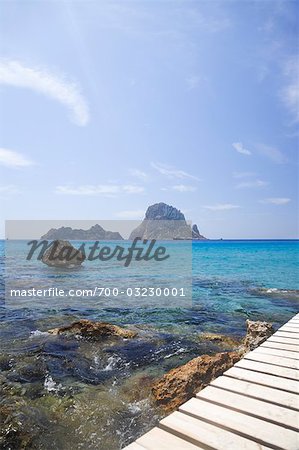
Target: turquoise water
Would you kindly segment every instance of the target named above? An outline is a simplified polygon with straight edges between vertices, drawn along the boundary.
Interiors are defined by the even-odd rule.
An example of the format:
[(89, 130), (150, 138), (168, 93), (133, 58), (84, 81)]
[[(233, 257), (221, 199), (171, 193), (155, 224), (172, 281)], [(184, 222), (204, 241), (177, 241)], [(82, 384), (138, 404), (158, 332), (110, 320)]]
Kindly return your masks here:
[[(299, 241), (216, 241), (194, 242), (192, 246), (192, 304), (188, 298), (178, 304), (183, 307), (178, 310), (176, 301), (171, 302), (172, 309), (158, 311), (160, 301), (154, 298), (152, 311), (142, 311), (142, 302), (137, 299), (127, 303), (129, 310), (121, 310), (122, 301), (102, 302), (97, 313), (97, 304), (90, 299), (84, 299), (78, 309), (78, 303), (52, 299), (38, 305), (38, 299), (24, 301), (24, 308), (31, 310), (34, 316), (36, 306), (42, 306), (46, 315), (50, 303), (53, 309), (76, 309), (85, 314), (94, 309), (93, 314), (109, 320), (131, 323), (153, 323), (158, 327), (173, 327), (185, 325), (191, 327), (195, 325), (216, 328), (228, 333), (237, 333), (244, 329), (244, 320), (248, 317), (274, 321), (277, 325), (288, 319), (298, 309), (298, 299), (295, 291), (299, 289), (298, 253)], [(82, 270), (70, 274), (58, 273), (36, 261), (25, 262), (20, 250), (10, 265), (13, 269), (13, 279), (22, 283), (21, 287), (30, 287), (35, 280), (40, 287), (61, 285), (67, 287), (81, 286), (90, 287), (100, 275), (96, 264), (90, 263)], [(101, 268), (101, 275), (106, 280), (102, 284), (109, 282), (118, 287), (140, 285), (146, 281), (150, 273), (148, 266), (138, 265), (138, 272), (126, 270), (118, 276), (117, 264), (112, 262)], [(172, 266), (170, 270), (171, 282), (178, 286), (182, 286), (180, 279), (187, 277), (191, 268), (185, 269), (191, 259), (185, 256), (190, 254), (190, 244), (174, 243)], [(4, 258), (4, 241), (0, 245), (1, 264), (0, 271), (0, 282), (3, 290)], [(155, 276), (157, 285), (161, 283), (163, 276), (162, 271)], [(41, 315), (43, 311), (36, 311), (36, 314)]]
[[(0, 340), (0, 384), (4, 393), (1, 400), (9, 413), (7, 424), (17, 427), (13, 417), (17, 415), (20, 426), (12, 437), (5, 434), (6, 444), (2, 448), (19, 449), (24, 439), (30, 443), (26, 448), (63, 449), (108, 450), (120, 449), (156, 424), (163, 414), (151, 401), (150, 390), (153, 381), (169, 370), (201, 354), (223, 350), (215, 344), (197, 339), (200, 333), (213, 332), (241, 337), (245, 332), (245, 319), (271, 321), (277, 328), (297, 313), (299, 308), (298, 241), (216, 241), (196, 242), (192, 243), (192, 303), (187, 301), (185, 307), (159, 308), (159, 298), (152, 308), (133, 307), (107, 306), (96, 307), (88, 299), (78, 306), (52, 299), (38, 305), (28, 300), (15, 310), (4, 298), (4, 242), (0, 241)], [(109, 339), (100, 343), (95, 343), (62, 338), (45, 333), (48, 329), (67, 324), (79, 318), (106, 321), (129, 327), (138, 332), (138, 337), (131, 340)], [(47, 285), (76, 282), (81, 286), (87, 280), (93, 280), (97, 272), (92, 266), (70, 274), (55, 271), (41, 264), (24, 265), (23, 259), (15, 258), (11, 277), (29, 287), (36, 280)], [(136, 275), (118, 278), (112, 264), (105, 269), (104, 279), (112, 278), (114, 283), (129, 285), (136, 281)], [(181, 243), (174, 243), (177, 268), (174, 284), (183, 276), (180, 265), (186, 256), (186, 247)], [(139, 282), (147, 280), (142, 268), (137, 274)], [(163, 277), (162, 273), (157, 278), (159, 283)]]

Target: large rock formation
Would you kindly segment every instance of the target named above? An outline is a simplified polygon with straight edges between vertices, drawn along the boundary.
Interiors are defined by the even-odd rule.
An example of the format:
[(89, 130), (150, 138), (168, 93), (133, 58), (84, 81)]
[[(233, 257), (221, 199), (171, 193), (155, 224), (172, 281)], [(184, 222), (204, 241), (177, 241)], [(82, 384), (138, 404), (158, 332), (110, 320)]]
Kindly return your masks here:
[(85, 255), (79, 250), (72, 246), (69, 241), (63, 240), (55, 240), (52, 244), (44, 253), (41, 259), (43, 263), (51, 267), (62, 268), (75, 268), (80, 266), (85, 259)]
[(152, 386), (152, 393), (157, 404), (161, 406), (165, 411), (169, 412), (178, 407), (210, 383), (214, 379), (222, 374), (231, 367), (249, 351), (255, 348), (271, 335), (274, 331), (271, 324), (264, 322), (254, 322), (247, 320), (247, 333), (241, 345), (235, 351), (218, 353), (212, 356), (207, 355), (203, 355), (193, 359), (184, 365), (173, 369), (167, 373)]
[(137, 334), (136, 332), (131, 330), (119, 327), (119, 326), (108, 323), (102, 322), (94, 322), (87, 319), (82, 319), (73, 323), (63, 327), (48, 330), (48, 333), (55, 335), (61, 335), (69, 337), (79, 337), (91, 340), (96, 340), (107, 337), (114, 336), (127, 339), (134, 338)]
[(202, 236), (201, 236), (196, 225), (191, 229), (190, 225), (187, 224), (184, 214), (175, 207), (162, 203), (157, 203), (148, 207), (143, 222), (134, 230), (132, 232), (129, 239), (141, 238), (142, 239), (159, 239), (166, 240), (179, 239), (177, 240), (206, 239)]
[(77, 229), (73, 229), (70, 227), (61, 227), (57, 229), (54, 228), (49, 230), (46, 234), (41, 237), (41, 239), (52, 240), (62, 239), (75, 240), (89, 240), (93, 241), (102, 240), (123, 240), (123, 237), (117, 232), (115, 232), (104, 230), (98, 223), (87, 230)]

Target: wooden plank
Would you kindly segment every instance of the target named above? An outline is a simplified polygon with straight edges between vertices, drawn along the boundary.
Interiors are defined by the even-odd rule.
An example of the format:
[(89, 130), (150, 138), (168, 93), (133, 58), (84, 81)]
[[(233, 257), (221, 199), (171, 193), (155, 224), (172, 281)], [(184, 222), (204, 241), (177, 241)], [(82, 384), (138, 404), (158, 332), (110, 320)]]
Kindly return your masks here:
[(250, 370), (246, 370), (235, 366), (225, 372), (224, 375), (243, 380), (282, 390), (288, 392), (298, 394), (299, 392), (299, 382), (294, 380), (286, 380), (282, 378), (275, 376), (263, 373), (255, 372)]
[(140, 444), (144, 448), (148, 450), (171, 450), (175, 449), (188, 450), (204, 449), (198, 445), (195, 445), (164, 430), (160, 428), (156, 427), (151, 430), (136, 441), (136, 443)]
[(220, 388), (239, 393), (255, 398), (272, 403), (276, 404), (299, 411), (299, 395), (291, 393), (272, 388), (273, 387), (264, 386), (249, 382), (227, 376), (220, 376), (211, 383), (211, 386), (215, 386)]
[(124, 450), (144, 450), (144, 447), (140, 445), (135, 442), (132, 443), (127, 446), (126, 446)]
[(293, 333), (297, 335), (298, 337), (299, 333), (298, 329), (287, 324), (285, 325), (278, 330), (281, 331), (285, 331)]
[(299, 354), (296, 354), (296, 353), (278, 349), (267, 347), (261, 347), (261, 346), (254, 350), (254, 351), (265, 354), (274, 355), (278, 356), (284, 359), (298, 360), (299, 358)]
[(299, 367), (299, 361), (287, 358), (283, 358), (273, 355), (268, 355), (270, 354), (259, 352), (254, 351), (247, 353), (244, 358), (247, 359), (259, 362), (262, 362), (275, 365), (294, 369), (298, 369)]
[(298, 350), (298, 346), (297, 346), (294, 344), (279, 343), (267, 340), (267, 341), (260, 345), (260, 347), (268, 347), (275, 348), (283, 350), (285, 350), (299, 354)]
[(275, 424), (284, 426), (291, 429), (298, 430), (298, 412), (273, 404), (268, 403), (261, 400), (251, 398), (242, 394), (230, 392), (213, 386), (209, 386), (196, 395), (200, 399), (205, 399), (209, 401), (250, 415), (261, 419), (265, 419)]
[[(193, 398), (180, 407), (179, 410), (199, 419), (207, 420), (224, 427), (249, 439), (253, 439), (263, 445), (288, 450), (298, 450), (298, 434), (294, 431), (289, 429), (283, 428), (283, 433), (281, 427), (277, 425), (248, 415), (243, 413), (196, 398)], [(235, 446), (234, 448), (239, 448)]]
[(263, 446), (251, 440), (242, 437), (232, 432), (225, 430), (214, 425), (192, 417), (180, 412), (174, 412), (160, 422), (160, 427), (188, 440), (196, 445), (210, 446), (208, 447), (219, 450), (232, 450), (236, 449), (241, 450), (265, 450), (269, 448), (267, 446)]
[(294, 333), (290, 333), (282, 331), (277, 331), (277, 332), (273, 334), (273, 336), (280, 337), (286, 337), (290, 339), (291, 339), (297, 343), (299, 341), (299, 337), (295, 334)]
[(268, 338), (268, 342), (277, 342), (289, 344), (294, 345), (297, 347), (297, 351), (299, 351), (299, 338), (297, 342), (295, 339), (293, 339), (286, 337), (282, 336), (278, 336), (275, 334)]
[(291, 319), (286, 323), (290, 324), (294, 324), (299, 326), (299, 320), (297, 318), (293, 318)]
[(271, 354), (284, 358), (295, 360), (299, 360), (299, 352), (295, 352), (282, 349), (268, 346), (258, 346), (254, 351), (266, 353)]
[(239, 361), (239, 362), (235, 364), (235, 367), (239, 367), (257, 372), (260, 372), (281, 377), (283, 381), (287, 384), (289, 379), (294, 380), (299, 380), (299, 375), (297, 370), (291, 369), (262, 363), (244, 359)]

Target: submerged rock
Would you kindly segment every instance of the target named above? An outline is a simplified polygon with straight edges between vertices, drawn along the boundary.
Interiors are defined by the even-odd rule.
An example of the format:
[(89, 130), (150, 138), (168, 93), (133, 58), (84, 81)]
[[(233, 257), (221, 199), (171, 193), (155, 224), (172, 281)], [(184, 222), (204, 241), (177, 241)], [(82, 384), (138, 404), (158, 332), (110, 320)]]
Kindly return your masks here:
[(240, 345), (240, 341), (234, 338), (227, 335), (223, 335), (214, 333), (201, 333), (198, 338), (200, 342), (205, 341), (207, 341), (217, 345), (222, 348), (235, 348)]
[(71, 242), (64, 240), (55, 240), (52, 244), (44, 253), (41, 259), (43, 263), (51, 267), (62, 268), (72, 268), (79, 267), (85, 259), (85, 254), (79, 250), (72, 246)]
[(102, 322), (94, 322), (87, 319), (82, 319), (73, 323), (63, 327), (48, 330), (48, 332), (54, 335), (77, 336), (88, 339), (95, 340), (107, 337), (114, 336), (127, 339), (134, 338), (137, 334), (136, 332), (128, 329), (123, 328), (113, 324)]
[(17, 397), (5, 398), (1, 400), (0, 411), (1, 424), (0, 431), (0, 448), (4, 450), (14, 450), (37, 449), (34, 443), (36, 439), (46, 428), (50, 428), (50, 425), (47, 419), (38, 408), (28, 407), (25, 401), (21, 398)]
[(247, 319), (247, 333), (241, 345), (234, 351), (218, 353), (212, 356), (204, 355), (195, 358), (182, 366), (172, 369), (153, 385), (152, 389), (152, 393), (156, 403), (162, 407), (166, 412), (170, 412), (189, 399), (213, 380), (231, 367), (237, 362), (249, 351), (255, 348), (267, 339), (274, 331), (272, 325), (266, 322), (253, 322)]

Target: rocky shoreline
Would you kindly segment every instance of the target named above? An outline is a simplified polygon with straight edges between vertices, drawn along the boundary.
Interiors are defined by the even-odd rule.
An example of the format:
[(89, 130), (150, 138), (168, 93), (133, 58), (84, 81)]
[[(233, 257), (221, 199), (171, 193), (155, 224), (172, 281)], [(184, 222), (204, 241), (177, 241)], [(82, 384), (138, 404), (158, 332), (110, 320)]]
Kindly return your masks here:
[[(156, 403), (164, 409), (168, 413), (172, 411), (188, 400), (212, 381), (234, 365), (237, 362), (247, 353), (257, 347), (269, 337), (274, 331), (272, 324), (265, 322), (254, 322), (247, 319), (247, 333), (241, 344), (233, 351), (217, 353), (211, 356), (207, 355), (203, 355), (193, 359), (186, 364), (173, 369), (166, 374), (152, 386), (152, 393)], [(217, 339), (217, 335), (212, 335), (213, 340)], [(221, 336), (219, 336), (218, 340), (221, 340)]]
[[(202, 345), (211, 343), (215, 354), (206, 354), (198, 356), (184, 363), (180, 363), (179, 351), (176, 359), (170, 365), (170, 371), (163, 362), (169, 361), (169, 350), (163, 355), (164, 337), (158, 338), (150, 334), (144, 336), (144, 330), (136, 326), (124, 327), (109, 323), (85, 319), (78, 319), (68, 324), (46, 329), (37, 334), (37, 339), (40, 344), (32, 344), (32, 349), (17, 357), (2, 355), (0, 359), (0, 383), (1, 387), (0, 404), (0, 416), (2, 424), (0, 431), (0, 447), (6, 450), (37, 449), (43, 445), (43, 436), (54, 435), (53, 448), (59, 448), (62, 438), (65, 446), (65, 436), (68, 436), (70, 449), (78, 440), (77, 432), (83, 431), (88, 449), (99, 445), (99, 441), (108, 448), (118, 448), (118, 437), (108, 433), (109, 429), (96, 435), (95, 431), (109, 420), (117, 421), (117, 427), (125, 435), (124, 444), (128, 443), (135, 435), (126, 435), (126, 428), (132, 420), (145, 433), (145, 422), (149, 428), (155, 425), (156, 421), (175, 409), (240, 359), (244, 354), (264, 341), (273, 331), (271, 325), (265, 322), (255, 322), (247, 321), (247, 333), (242, 342), (225, 335), (202, 333), (197, 337), (198, 349), (203, 349)], [(155, 355), (160, 355), (155, 364), (159, 367), (160, 376), (147, 365)], [(127, 370), (130, 363), (133, 369)], [(121, 355), (125, 358), (122, 362)]]

